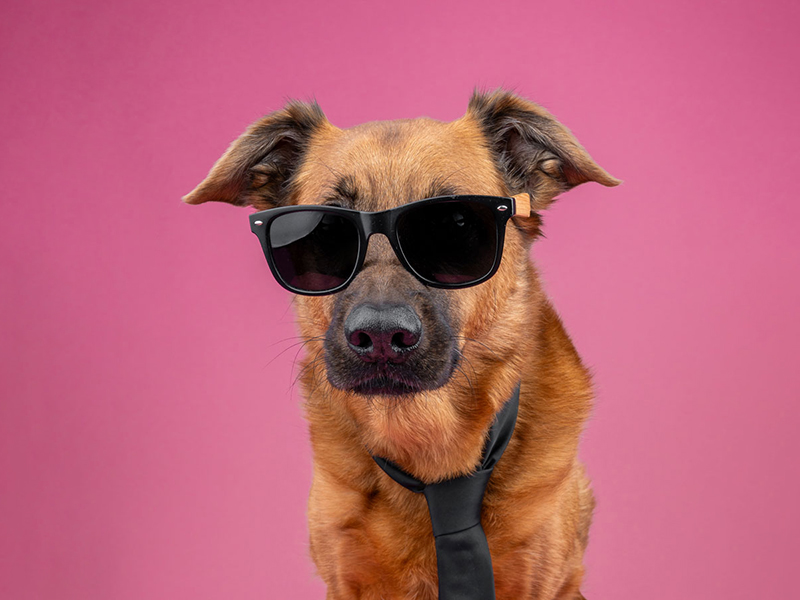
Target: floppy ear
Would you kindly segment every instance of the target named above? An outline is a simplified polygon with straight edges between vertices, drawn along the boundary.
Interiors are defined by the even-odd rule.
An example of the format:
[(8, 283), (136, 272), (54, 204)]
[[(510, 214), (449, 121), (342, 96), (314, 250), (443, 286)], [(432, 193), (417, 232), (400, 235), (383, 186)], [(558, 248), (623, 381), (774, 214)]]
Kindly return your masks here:
[(621, 182), (610, 175), (596, 163), (567, 128), (558, 122), (551, 114), (541, 107), (504, 90), (499, 90), (489, 93), (474, 93), (469, 103), (468, 114), (477, 120), (493, 151), (507, 186), (512, 194), (527, 192), (532, 197), (531, 210), (536, 211), (546, 208), (560, 193), (585, 182), (594, 181), (607, 186), (615, 186)]
[(284, 109), (270, 114), (250, 126), (243, 135), (233, 142), (225, 153), (215, 164), (206, 178), (191, 192), (182, 198), (189, 204), (199, 204), (209, 201), (219, 201), (241, 206), (252, 205), (260, 210), (286, 203), (291, 193), (292, 178), (303, 158), (304, 153), (313, 134), (321, 127), (330, 125), (316, 102), (310, 103), (291, 101)]

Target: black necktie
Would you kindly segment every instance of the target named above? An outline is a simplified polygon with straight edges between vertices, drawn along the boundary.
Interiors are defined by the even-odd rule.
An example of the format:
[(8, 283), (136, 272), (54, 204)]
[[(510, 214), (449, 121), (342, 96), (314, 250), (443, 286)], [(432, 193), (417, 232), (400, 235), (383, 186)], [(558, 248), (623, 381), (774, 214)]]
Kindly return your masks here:
[(438, 600), (495, 600), (494, 580), (490, 552), (480, 520), (483, 496), (494, 467), (502, 455), (513, 433), (517, 416), (520, 390), (518, 385), (511, 397), (497, 414), (489, 432), (489, 438), (485, 445), (481, 464), (474, 474), (427, 485), (401, 470), (398, 466), (381, 457), (373, 456), (374, 460), (391, 478), (411, 491), (425, 495), (432, 524), (437, 557), (438, 587)]

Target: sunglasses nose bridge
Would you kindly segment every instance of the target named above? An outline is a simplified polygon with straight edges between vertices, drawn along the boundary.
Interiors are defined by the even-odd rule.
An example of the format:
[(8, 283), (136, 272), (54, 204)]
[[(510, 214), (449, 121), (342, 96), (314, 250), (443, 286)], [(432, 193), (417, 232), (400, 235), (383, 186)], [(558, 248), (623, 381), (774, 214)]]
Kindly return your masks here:
[(361, 213), (361, 222), (366, 241), (374, 234), (378, 233), (383, 235), (392, 240), (391, 230), (392, 226), (392, 220), (388, 211)]
[(397, 243), (397, 236), (395, 230), (396, 220), (393, 208), (385, 211), (364, 213), (360, 214), (362, 228), (364, 235), (365, 242), (363, 259), (366, 259), (367, 250), (371, 236), (375, 234), (382, 234), (386, 239), (390, 248), (396, 258), (408, 269)]

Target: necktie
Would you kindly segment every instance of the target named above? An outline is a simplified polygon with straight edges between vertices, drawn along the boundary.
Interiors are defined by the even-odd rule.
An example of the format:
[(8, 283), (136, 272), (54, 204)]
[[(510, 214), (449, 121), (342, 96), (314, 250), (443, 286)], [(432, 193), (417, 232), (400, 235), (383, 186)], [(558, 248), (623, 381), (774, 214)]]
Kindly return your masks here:
[(517, 416), (520, 390), (518, 385), (511, 397), (497, 414), (489, 432), (489, 437), (484, 447), (481, 464), (474, 473), (432, 484), (425, 484), (402, 470), (395, 464), (381, 457), (373, 456), (377, 464), (397, 483), (416, 493), (424, 493), (427, 502), (434, 535), (437, 560), (439, 600), (495, 600), (495, 592), (491, 557), (480, 519), (483, 496), (494, 467), (502, 455), (512, 436)]

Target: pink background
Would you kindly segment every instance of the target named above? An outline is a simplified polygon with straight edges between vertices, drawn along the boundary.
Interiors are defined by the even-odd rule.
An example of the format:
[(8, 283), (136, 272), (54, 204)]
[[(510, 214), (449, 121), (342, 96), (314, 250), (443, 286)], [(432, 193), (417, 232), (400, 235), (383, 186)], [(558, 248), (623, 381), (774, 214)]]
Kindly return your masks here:
[(292, 372), (296, 349), (288, 295), (272, 280), (243, 210), (221, 205), (192, 208), (179, 202), (247, 124), (293, 97), (316, 97), (333, 123), (344, 127), (368, 120), (426, 115), (447, 121), (462, 115), (473, 86), (508, 86), (546, 106), (574, 131), (602, 166), (626, 182), (615, 190), (589, 184), (570, 193), (546, 215), (546, 238), (533, 248), (549, 289), (583, 357), (595, 373), (599, 397), (582, 448), (599, 500), (587, 561), (586, 595), (590, 599), (740, 599), (794, 597), (800, 534), (798, 464), (800, 297), (800, 203), (797, 192), (800, 87), (797, 2), (443, 2), (435, 3), (321, 2), (91, 2), (6, 2), (0, 12), (0, 173), (2, 177), (0, 341), (0, 597), (9, 599), (322, 598), (325, 594), (307, 555), (305, 508), (312, 464)]

